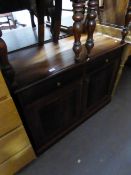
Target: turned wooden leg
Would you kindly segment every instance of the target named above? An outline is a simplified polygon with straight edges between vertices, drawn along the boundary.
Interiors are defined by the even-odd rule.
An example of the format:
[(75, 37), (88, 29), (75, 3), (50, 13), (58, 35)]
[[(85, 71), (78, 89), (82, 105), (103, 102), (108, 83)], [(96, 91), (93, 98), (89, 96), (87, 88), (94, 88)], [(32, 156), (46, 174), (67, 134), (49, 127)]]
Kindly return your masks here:
[(125, 23), (124, 27), (122, 31), (122, 38), (121, 43), (124, 43), (125, 39), (126, 35), (127, 37), (128, 31), (128, 26), (131, 20), (131, 0), (129, 0), (129, 2), (126, 15), (125, 18)]
[(38, 43), (40, 46), (44, 44), (44, 28), (45, 30), (44, 25), (44, 14), (39, 12), (38, 14), (37, 12), (38, 17), (37, 15), (38, 19)]
[(34, 19), (34, 14), (33, 10), (29, 10), (30, 14), (31, 22), (32, 28), (36, 27), (36, 25)]
[(52, 38), (54, 43), (58, 43), (60, 33), (61, 21), (62, 6), (62, 0), (55, 0), (55, 11), (53, 17), (52, 15), (52, 19), (51, 24), (52, 22), (51, 26)]
[[(43, 23), (39, 22), (39, 18), (38, 20), (38, 43), (40, 46), (44, 44), (44, 22), (41, 22)], [(44, 19), (42, 20), (44, 21)], [(44, 17), (43, 16), (43, 18), (44, 18)]]
[(36, 1), (36, 9), (38, 21), (38, 43), (39, 45), (43, 45), (44, 43), (44, 18), (45, 10), (44, 12), (43, 2), (41, 1)]
[(74, 58), (78, 61), (80, 61), (80, 60), (79, 56), (82, 49), (81, 43), (80, 38), (81, 40), (82, 25), (82, 21), (84, 17), (84, 10), (85, 4), (84, 2), (86, 1), (80, 0), (74, 0), (73, 3), (73, 9), (74, 13), (73, 18), (74, 22), (73, 27), (74, 40), (76, 41), (74, 41), (73, 50), (74, 51), (76, 58)]
[(94, 46), (94, 44), (93, 35), (95, 30), (96, 24), (96, 20), (95, 20), (97, 15), (96, 11), (98, 6), (98, 1), (96, 0), (89, 0), (88, 3), (88, 9), (86, 23), (87, 29), (87, 33), (88, 37), (86, 42), (85, 45), (87, 49), (88, 57), (91, 51)]

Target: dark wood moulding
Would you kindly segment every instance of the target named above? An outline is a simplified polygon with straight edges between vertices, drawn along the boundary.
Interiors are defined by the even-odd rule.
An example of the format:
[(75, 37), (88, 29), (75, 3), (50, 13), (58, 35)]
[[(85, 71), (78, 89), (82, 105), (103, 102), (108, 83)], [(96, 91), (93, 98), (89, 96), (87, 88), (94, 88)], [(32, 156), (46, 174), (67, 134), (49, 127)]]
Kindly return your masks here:
[(88, 3), (88, 9), (86, 22), (87, 26), (87, 36), (88, 34), (87, 40), (85, 44), (85, 45), (87, 49), (88, 56), (89, 56), (91, 51), (94, 46), (94, 44), (93, 35), (95, 30), (96, 24), (96, 20), (95, 20), (97, 15), (96, 10), (97, 12), (98, 2), (97, 0), (89, 0)]
[(74, 0), (73, 3), (73, 9), (74, 13), (73, 18), (74, 22), (73, 27), (73, 31), (75, 42), (74, 40), (73, 50), (75, 54), (76, 57), (74, 58), (78, 61), (80, 61), (80, 60), (79, 56), (81, 51), (82, 51), (81, 40), (80, 42), (81, 37), (82, 27), (82, 21), (84, 17), (84, 13), (85, 1), (81, 0)]

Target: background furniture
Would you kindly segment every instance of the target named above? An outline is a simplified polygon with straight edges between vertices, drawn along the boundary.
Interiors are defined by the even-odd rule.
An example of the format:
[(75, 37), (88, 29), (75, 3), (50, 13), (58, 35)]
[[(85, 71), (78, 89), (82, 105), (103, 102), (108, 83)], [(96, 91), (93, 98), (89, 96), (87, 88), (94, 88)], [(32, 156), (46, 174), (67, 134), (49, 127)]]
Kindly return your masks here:
[[(58, 42), (59, 34), (60, 30), (61, 16), (61, 1), (63, 0), (58, 0), (55, 2), (55, 6), (53, 8), (52, 3), (54, 1), (50, 0), (51, 1), (47, 0), (48, 1), (44, 0), (45, 1), (41, 0), (22, 0), (16, 1), (18, 0), (11, 0), (13, 1), (7, 0), (6, 2), (2, 0), (0, 0), (0, 13), (5, 13), (22, 10), (26, 9), (30, 10), (31, 14), (32, 27), (33, 26), (34, 26), (33, 16), (35, 11), (35, 14), (37, 14), (38, 22), (38, 40), (40, 45), (43, 44), (44, 40), (44, 16), (47, 15), (51, 15), (52, 19), (52, 32), (53, 40), (54, 42)], [(52, 7), (53, 9), (53, 14), (52, 11)]]
[[(128, 42), (127, 46), (125, 47), (122, 55), (120, 67), (118, 72), (112, 95), (114, 95), (119, 82), (121, 76), (126, 62), (127, 62), (128, 58), (131, 54), (131, 35), (130, 31), (131, 13), (131, 1), (129, 0), (122, 1), (120, 0), (115, 1), (105, 0), (104, 3), (104, 12), (105, 18), (102, 26), (100, 25), (97, 26), (97, 31), (110, 36), (118, 38), (120, 41), (121, 39), (121, 29), (118, 29), (123, 27), (123, 37), (125, 37), (126, 42)], [(110, 26), (107, 27), (106, 24)], [(113, 27), (108, 27), (111, 26)], [(110, 15), (111, 14), (113, 15)]]
[[(10, 29), (15, 28), (16, 28), (16, 21), (15, 21), (12, 13), (11, 12), (9, 13), (0, 14), (0, 18), (7, 18), (7, 21), (0, 22), (0, 25), (4, 24), (8, 24)], [(10, 20), (13, 24), (11, 26)]]
[(7, 88), (6, 84), (3, 78), (1, 71), (0, 72), (0, 174), (6, 175), (10, 175), (15, 173), (21, 169), (23, 167), (34, 159), (35, 159), (35, 155), (29, 140), (27, 136), (24, 128), (14, 103)]
[(127, 10), (129, 0), (104, 0), (104, 19), (103, 23), (106, 25), (114, 25), (118, 27), (120, 27), (124, 25), (125, 24), (125, 20), (126, 8)]

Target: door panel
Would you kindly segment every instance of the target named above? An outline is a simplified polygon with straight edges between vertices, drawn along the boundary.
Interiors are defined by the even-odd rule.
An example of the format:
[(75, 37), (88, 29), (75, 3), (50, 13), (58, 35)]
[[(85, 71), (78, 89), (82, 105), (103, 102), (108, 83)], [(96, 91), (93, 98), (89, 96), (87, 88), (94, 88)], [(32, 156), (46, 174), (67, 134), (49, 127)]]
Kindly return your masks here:
[(62, 132), (70, 127), (77, 120), (80, 115), (79, 111), (80, 111), (81, 88), (81, 81), (76, 81), (78, 82), (75, 82), (70, 85), (51, 93), (51, 94), (44, 97), (43, 97), (37, 101), (34, 102), (26, 107), (25, 114), (27, 116), (25, 119), (29, 129), (32, 140), (35, 150), (38, 154), (42, 149), (47, 147), (50, 143), (48, 143), (53, 141), (51, 140), (55, 140), (55, 137), (58, 137)]
[[(95, 111), (97, 107), (98, 108), (108, 100), (108, 102), (111, 97), (111, 94), (113, 86), (115, 80), (116, 72), (118, 68), (120, 61), (120, 57), (107, 57), (110, 59), (106, 59), (106, 56), (99, 61), (95, 63), (93, 63), (92, 67), (93, 68), (88, 70), (88, 66), (87, 69), (83, 87), (82, 104), (82, 109), (83, 113), (90, 113), (90, 110)], [(95, 69), (97, 65), (98, 65), (100, 64), (97, 69)]]

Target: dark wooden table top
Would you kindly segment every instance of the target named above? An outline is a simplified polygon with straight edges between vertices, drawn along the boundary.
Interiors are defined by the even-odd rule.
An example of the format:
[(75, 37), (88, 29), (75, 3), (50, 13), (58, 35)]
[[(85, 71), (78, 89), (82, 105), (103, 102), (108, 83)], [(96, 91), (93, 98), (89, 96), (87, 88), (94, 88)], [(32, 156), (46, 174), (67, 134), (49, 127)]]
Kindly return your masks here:
[[(15, 81), (16, 81), (18, 85), (18, 89), (20, 89), (32, 84), (38, 82), (55, 74), (62, 70), (65, 70), (74, 66), (78, 66), (84, 63), (76, 63), (74, 59), (74, 53), (72, 49), (73, 42), (74, 38), (73, 37), (70, 37), (60, 40), (58, 45), (53, 44), (55, 43), (50, 43), (46, 44), (42, 47), (35, 47), (29, 48), (22, 50), (9, 54), (9, 61), (13, 67), (13, 68), (15, 72)], [(95, 37), (95, 47), (94, 47), (90, 56), (90, 61), (94, 59), (97, 59), (99, 56), (111, 51), (112, 50), (118, 47), (121, 47), (120, 41), (116, 40), (117, 39), (110, 38), (99, 33), (96, 33), (94, 39)], [(83, 46), (83, 50), (81, 54), (82, 59), (83, 58), (87, 58), (85, 46)], [(82, 43), (85, 43), (86, 39), (86, 35), (82, 35)]]

